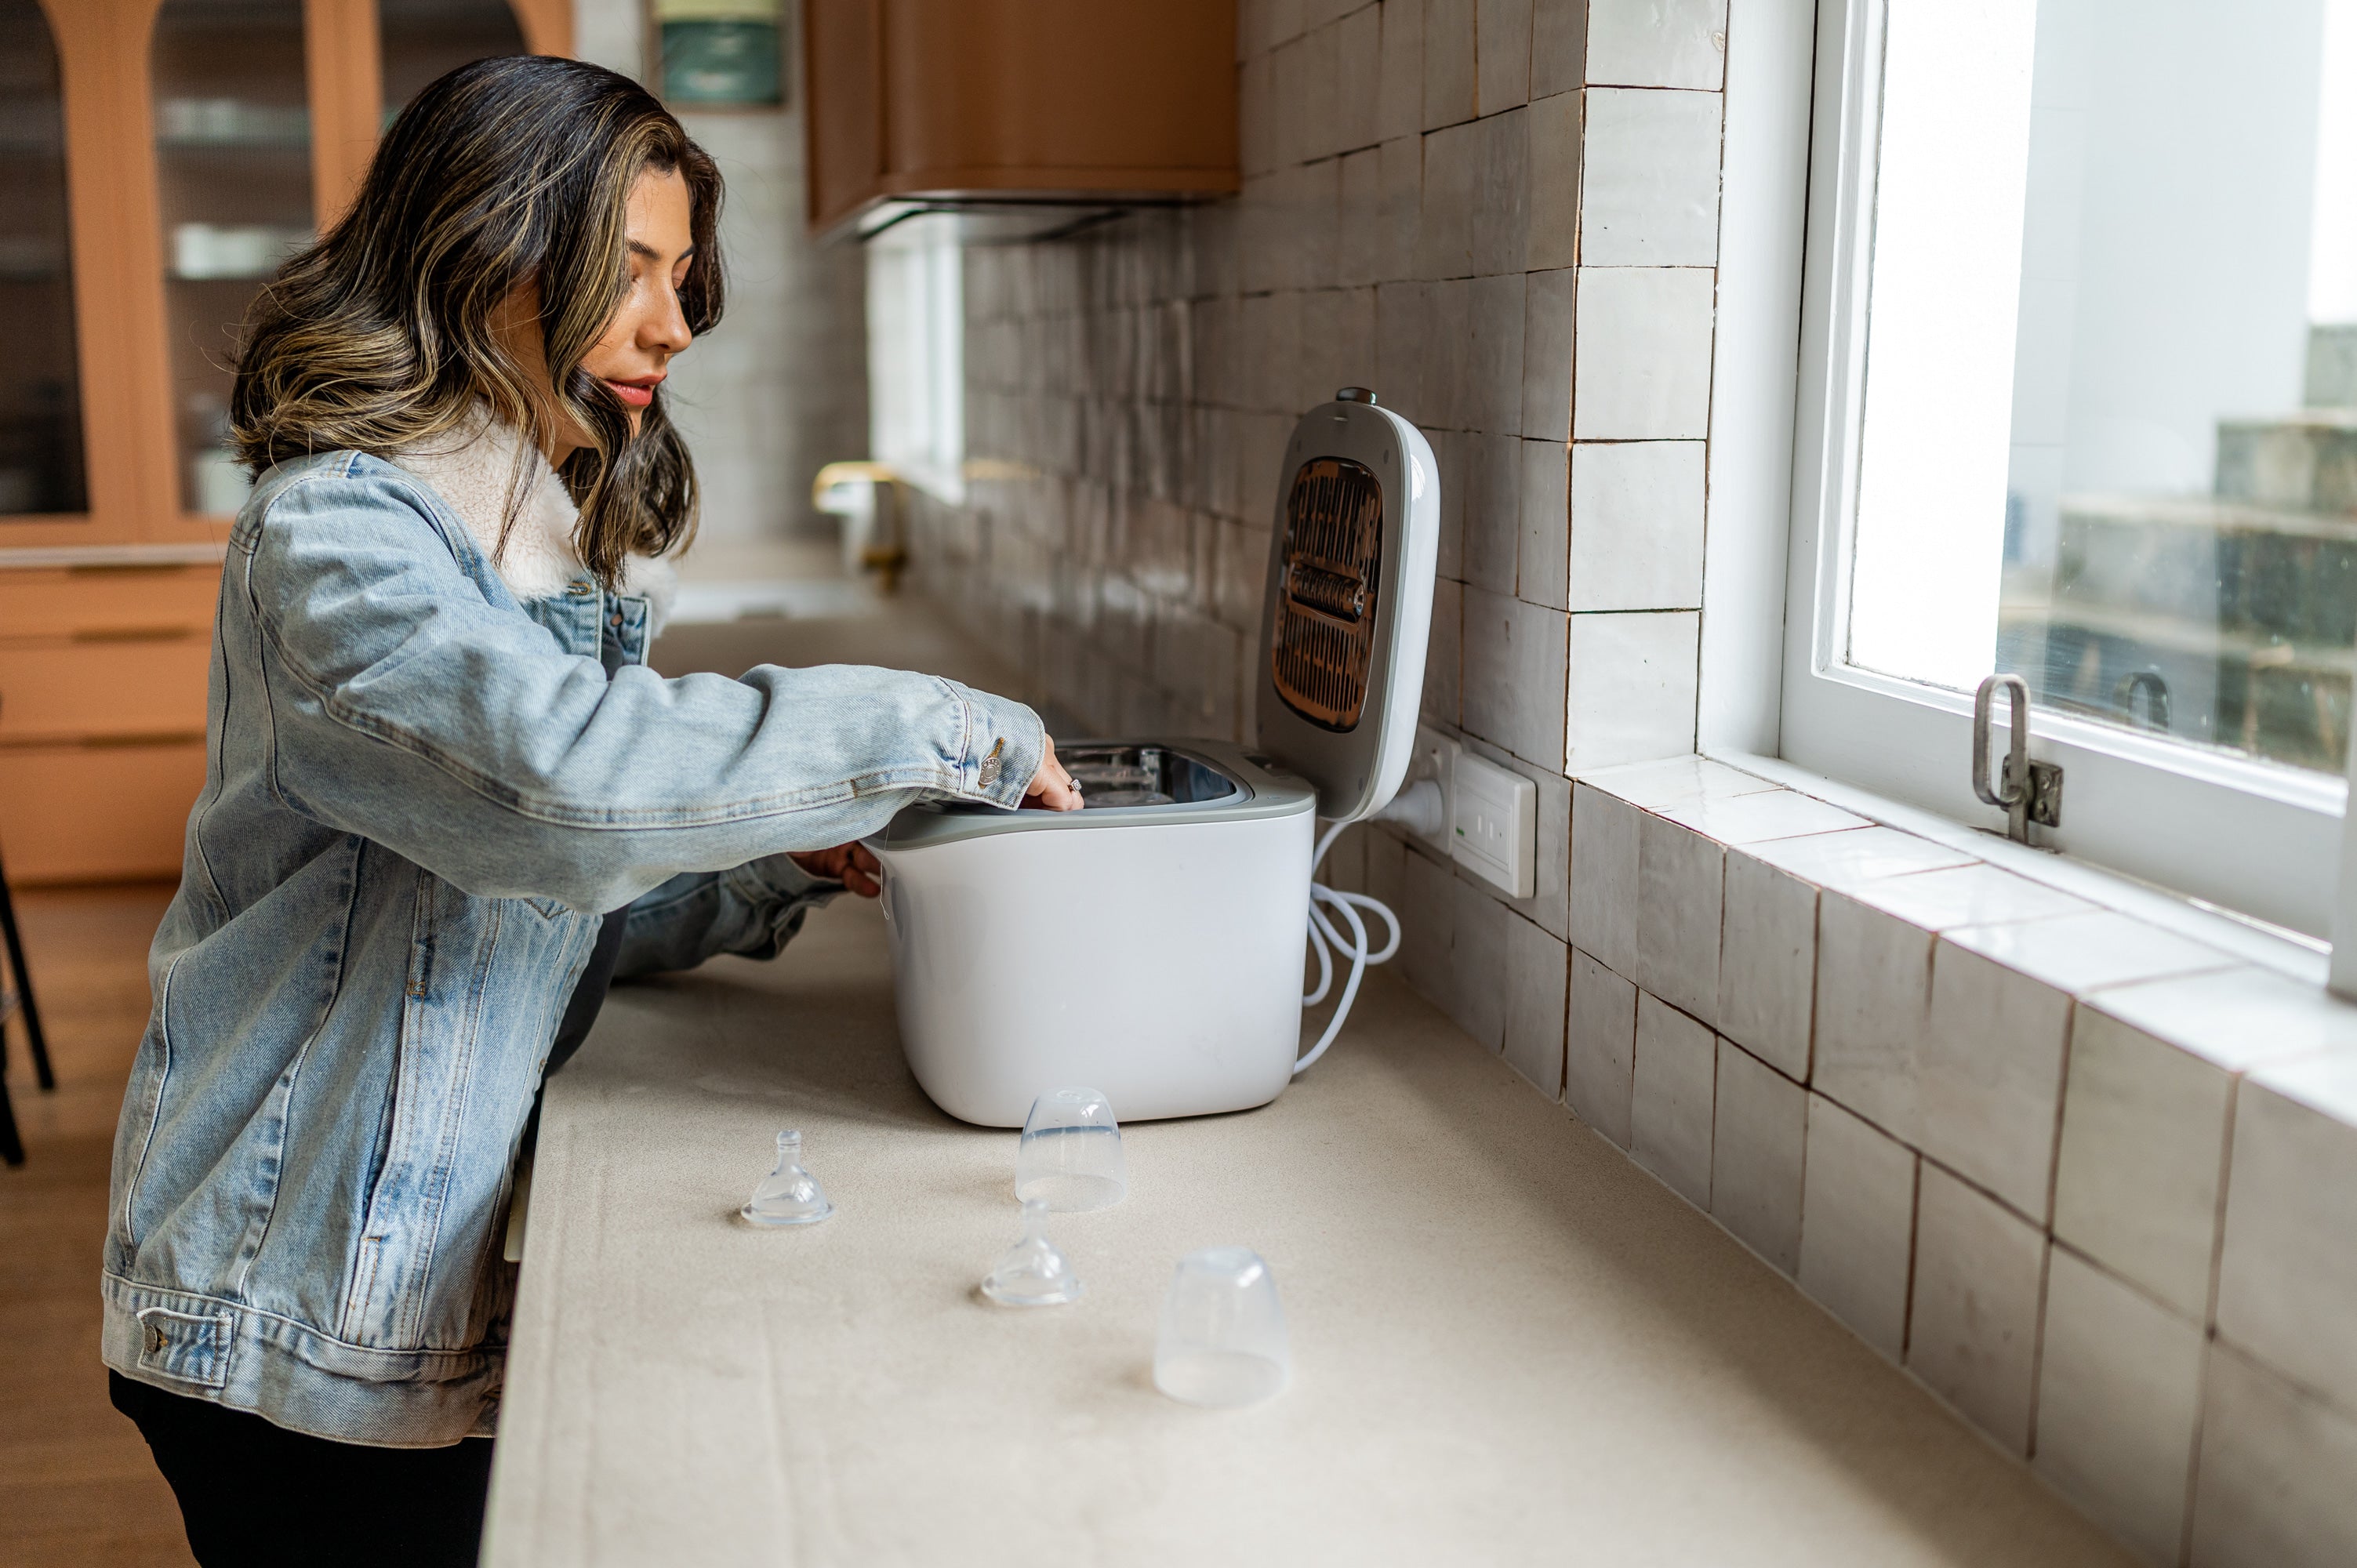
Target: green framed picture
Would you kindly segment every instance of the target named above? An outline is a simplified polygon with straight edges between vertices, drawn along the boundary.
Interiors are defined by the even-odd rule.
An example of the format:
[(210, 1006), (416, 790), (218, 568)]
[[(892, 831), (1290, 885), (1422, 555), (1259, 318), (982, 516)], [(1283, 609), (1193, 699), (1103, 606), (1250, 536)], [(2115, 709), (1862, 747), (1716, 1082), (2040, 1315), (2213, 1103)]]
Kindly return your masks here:
[(682, 107), (775, 108), (783, 104), (781, 0), (651, 0), (651, 16), (660, 51), (660, 91), (666, 102)]

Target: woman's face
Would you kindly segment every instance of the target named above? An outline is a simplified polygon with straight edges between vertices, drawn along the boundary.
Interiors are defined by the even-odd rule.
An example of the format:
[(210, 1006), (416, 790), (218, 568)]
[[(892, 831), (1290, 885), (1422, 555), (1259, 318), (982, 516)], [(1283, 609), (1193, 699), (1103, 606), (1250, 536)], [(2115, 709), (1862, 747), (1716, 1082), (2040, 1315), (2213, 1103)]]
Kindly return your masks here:
[[(626, 203), (626, 230), (630, 279), (625, 296), (600, 338), (582, 360), (582, 369), (603, 382), (624, 405), (635, 435), (672, 359), (692, 342), (678, 296), (694, 260), (689, 190), (681, 174), (649, 171), (640, 176)], [(540, 303), (536, 283), (526, 283), (511, 295), (492, 325), (552, 408), (555, 405), (539, 326)], [(587, 431), (564, 420), (548, 457), (554, 466), (590, 442)]]

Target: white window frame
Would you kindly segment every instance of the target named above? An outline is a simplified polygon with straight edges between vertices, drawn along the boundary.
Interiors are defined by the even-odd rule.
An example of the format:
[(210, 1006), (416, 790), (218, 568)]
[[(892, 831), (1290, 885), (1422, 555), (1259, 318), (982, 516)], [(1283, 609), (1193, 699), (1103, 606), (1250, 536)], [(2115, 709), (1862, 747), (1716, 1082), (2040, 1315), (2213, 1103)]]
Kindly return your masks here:
[[(1871, 225), (1872, 160), (1878, 123), (1884, 0), (1822, 0), (1816, 9), (1792, 465), (1780, 711), (1775, 748), (1789, 763), (1975, 826), (1999, 826), (2002, 817), (1975, 799), (1968, 781), (1973, 695), (1846, 666), (1841, 657), (1855, 523)], [(2222, 908), (2317, 936), (2330, 929), (2339, 883), (2348, 779), (2213, 753), (2042, 709), (2032, 717), (2031, 755), (2065, 767), (2062, 828), (2040, 833), (2041, 844)], [(1780, 108), (1789, 122), (1795, 91), (1808, 103), (1809, 83), (1786, 68), (1782, 83), (1760, 80), (1747, 106), (1728, 82), (1729, 203), (1737, 201), (1738, 112), (1772, 129)], [(1730, 72), (1748, 42), (1792, 27), (1803, 6), (1738, 0), (1730, 27)], [(1756, 242), (1770, 249), (1747, 257), (1743, 232), (1724, 235), (1722, 266), (1742, 274), (1773, 263), (1771, 222)], [(1745, 328), (1722, 312), (1722, 338)]]
[(964, 500), (963, 261), (954, 216), (926, 214), (896, 224), (866, 242), (866, 316), (869, 353), (870, 448), (875, 459), (889, 465), (899, 478), (952, 505)]

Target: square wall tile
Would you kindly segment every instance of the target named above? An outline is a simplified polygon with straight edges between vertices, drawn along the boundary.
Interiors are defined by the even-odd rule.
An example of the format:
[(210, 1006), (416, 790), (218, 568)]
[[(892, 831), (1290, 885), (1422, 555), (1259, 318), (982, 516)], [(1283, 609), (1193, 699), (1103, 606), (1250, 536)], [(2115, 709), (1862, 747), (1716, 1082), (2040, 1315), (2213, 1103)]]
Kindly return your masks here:
[(1522, 526), (1521, 489), (1524, 471), (1519, 437), (1468, 433), (1458, 437), (1454, 445), (1463, 456), (1460, 467), (1464, 494), (1463, 575), (1467, 585), (1491, 594), (1510, 596), (1515, 595)]
[(1525, 919), (1509, 913), (1506, 917), (1507, 995), (1503, 1053), (1506, 1063), (1553, 1101), (1563, 1095), (1568, 964), (1569, 955), (1565, 942)]
[(1923, 1152), (2042, 1225), (2047, 1217), (2071, 1009), (2069, 995), (1943, 940), (1934, 944), (1929, 1026), (1920, 1061), (1919, 1102)]
[(1494, 1052), (1502, 1048), (1509, 1008), (1511, 975), (1510, 927), (1517, 922), (1512, 915), (1468, 879), (1458, 876), (1453, 890), (1451, 1017), (1460, 1029), (1485, 1048)]
[(1465, 729), (1534, 762), (1551, 765), (1563, 755), (1566, 617), (1561, 613), (1468, 586), (1464, 598), (1463, 719)]
[(2275, 1061), (2330, 1051), (2357, 1049), (2357, 1006), (2315, 986), (2259, 969), (2239, 969), (2107, 989), (2086, 1005), (2231, 1072)]
[(1705, 442), (1581, 443), (1572, 447), (1570, 490), (1569, 608), (1580, 611), (1698, 607), (1701, 595), (1705, 508)]
[[(1419, 134), (1386, 140), (1378, 150), (1380, 160), (1380, 219), (1375, 239), (1375, 281), (1383, 285), (1417, 279), (1416, 262), (1420, 236), (1423, 168), (1423, 138)], [(1396, 384), (1391, 395), (1405, 395), (1406, 379), (1385, 372)], [(1393, 4), (1414, 4), (1416, 0), (1386, 0), (1386, 10)], [(1379, 331), (1383, 302), (1379, 295)], [(1420, 338), (1415, 352), (1421, 355)]]
[(1476, 277), (1469, 285), (1467, 364), (1469, 377), (1463, 412), (1468, 428), (1503, 437), (1520, 434), (1525, 319), (1525, 280), (1516, 259), (1511, 274)]
[(2244, 1079), (2237, 1096), (2215, 1317), (2220, 1337), (2357, 1413), (2357, 1052), (2339, 1052), (2258, 1069)]
[(1528, 179), (1526, 262), (1532, 269), (1571, 269), (1578, 263), (1583, 94), (1576, 91), (1534, 99), (1526, 113)]
[(2198, 1323), (2179, 1317), (2128, 1286), (2058, 1246), (2050, 1252), (2039, 1380), (2034, 1468), (2054, 1487), (2151, 1563), (2174, 1565), (2179, 1560), (2203, 1372), (2204, 1333)]
[(2214, 1343), (2208, 1362), (2190, 1556), (2193, 1568), (2344, 1568), (2357, 1559), (2357, 1421), (2222, 1343)]
[(1663, 812), (1699, 799), (1728, 797), (1780, 789), (1776, 784), (1708, 758), (1689, 754), (1581, 771), (1580, 778), (1593, 787), (1648, 811)]
[(1888, 827), (1874, 827), (1769, 842), (1747, 847), (1746, 853), (1755, 859), (1821, 887), (1843, 887), (1925, 870), (1953, 868), (1976, 864), (1971, 855)]
[(1915, 1153), (1823, 1096), (1812, 1093), (1808, 1101), (1798, 1283), (1804, 1292), (1893, 1362), (1901, 1359), (1905, 1343), (1919, 1161)]
[(1709, 268), (1601, 267), (1579, 267), (1573, 436), (1581, 441), (1703, 439), (1708, 435), (1716, 279)]
[(1640, 989), (1637, 994), (1631, 1111), (1631, 1155), (1695, 1206), (1707, 1209), (1710, 1202), (1713, 1107), (1716, 1068), (1716, 1038), (1707, 1027)]
[(1636, 982), (1644, 989), (1708, 1025), (1716, 1015), (1718, 991), (1724, 852), (1717, 843), (1649, 812), (1640, 819)]
[(1425, 0), (1382, 0), (1380, 80), (1377, 106), (1378, 134), (1387, 142), (1396, 137), (1419, 137), (1423, 129), (1423, 16)]
[(1716, 92), (1594, 87), (1587, 94), (1582, 202), (1582, 263), (1588, 266), (1714, 266), (1717, 261), (1720, 172), (1721, 95)]
[(1826, 890), (1821, 896), (1818, 912), (1813, 1086), (1914, 1146), (1922, 1142), (1919, 1101), (1920, 1058), (1929, 1025), (1932, 933), (1857, 901), (1851, 895)]
[(1477, 112), (1476, 0), (1424, 0), (1422, 38), (1423, 81), (1423, 128), (1429, 131), (1472, 120)]
[(1531, 65), (1531, 94), (1534, 99), (1577, 89), (1582, 84), (1585, 65), (1587, 0), (1534, 0)]
[(1568, 467), (1567, 448), (1562, 442), (1527, 439), (1522, 442), (1521, 514), (1522, 524), (1516, 592), (1525, 601), (1561, 610), (1566, 608), (1566, 559), (1570, 532), (1567, 490)]
[(1570, 953), (1566, 1035), (1565, 1100), (1578, 1118), (1624, 1149), (1631, 1145), (1636, 987), (1587, 953), (1574, 947)]
[(1738, 845), (1862, 828), (1869, 825), (1866, 820), (1799, 791), (1779, 789), (1725, 798), (1709, 798), (1663, 808), (1663, 814), (1726, 844)]
[(2092, 911), (2086, 902), (1984, 864), (1875, 880), (1846, 890), (1846, 895), (1927, 931), (1936, 932), (1968, 926), (1998, 924)]
[(1572, 795), (1570, 890), (1568, 903), (1569, 940), (1623, 975), (1636, 972), (1640, 824), (1644, 814), (1619, 798), (1583, 783), (1575, 783)]
[(1414, 991), (1444, 1013), (1453, 1013), (1455, 881), (1452, 868), (1413, 846), (1405, 854), (1404, 902), (1394, 907), (1404, 926), (1399, 958), (1404, 977)]
[(2197, 1323), (2207, 1319), (2233, 1087), (2232, 1074), (2081, 1002), (2075, 1011), (2064, 1099), (2053, 1222), (2054, 1234)]
[(1715, 90), (1723, 85), (1727, 0), (1589, 0), (1587, 26), (1587, 81), (1617, 85)]
[(1729, 850), (1726, 858), (1722, 948), (1717, 1023), (1719, 1030), (1792, 1079), (1808, 1080), (1816, 958), (1817, 886), (1760, 860), (1749, 850)]
[(1478, 0), (1476, 39), (1477, 47), (1477, 107), (1485, 117), (1523, 103), (1529, 97), (1533, 0)]
[(1927, 1160), (1921, 1167), (1918, 1208), (1915, 1271), (1905, 1365), (2012, 1455), (2028, 1455), (2046, 1239), (2039, 1230)]
[(2227, 969), (2235, 963), (2227, 953), (2106, 909), (2060, 918), (1951, 931), (1949, 940), (2074, 996), (2111, 986), (2167, 976)]
[(1382, 55), (1382, 8), (1376, 5), (1365, 5), (1342, 16), (1337, 26), (1338, 47), (1335, 143), (1341, 151), (1372, 147), (1384, 134), (1380, 124)]
[(1710, 1208), (1721, 1224), (1787, 1276), (1797, 1273), (1802, 1227), (1803, 1161), (1808, 1097), (1806, 1090), (1722, 1037), (1718, 1042)]
[(1406, 908), (1405, 861), (1407, 851), (1396, 830), (1370, 826), (1365, 837), (1363, 868), (1366, 892), (1397, 912)]
[(1521, 432), (1526, 436), (1561, 442), (1569, 436), (1576, 270), (1566, 268), (1531, 273), (1525, 278), (1525, 318), (1523, 352), (1523, 381)]
[[(1381, 148), (1367, 147), (1346, 156), (1340, 165), (1340, 227), (1336, 249), (1336, 281), (1344, 285), (1372, 285), (1386, 280), (1382, 264), (1383, 202)], [(1210, 398), (1215, 395), (1203, 384), (1204, 369), (1198, 363), (1198, 392)]]
[(1620, 764), (1691, 753), (1694, 746), (1698, 667), (1699, 615), (1680, 612), (1655, 614), (1590, 614), (1571, 617), (1567, 635), (1568, 683), (1564, 765), (1566, 772), (1579, 773)]

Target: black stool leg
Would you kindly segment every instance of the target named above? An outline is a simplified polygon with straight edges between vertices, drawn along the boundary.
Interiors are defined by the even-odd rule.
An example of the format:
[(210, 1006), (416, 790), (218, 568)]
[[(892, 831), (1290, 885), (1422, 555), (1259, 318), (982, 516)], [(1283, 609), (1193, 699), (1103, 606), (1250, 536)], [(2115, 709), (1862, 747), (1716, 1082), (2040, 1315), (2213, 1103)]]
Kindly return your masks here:
[(4, 1076), (0, 1076), (0, 1161), (12, 1167), (20, 1166), (25, 1163), (25, 1155)]
[[(4, 867), (0, 867), (0, 937), (4, 939), (15, 982), (14, 990), (24, 1018), (38, 1084), (43, 1091), (54, 1090), (55, 1079)], [(15, 1134), (12, 1117), (5, 1129), (13, 1147)]]

